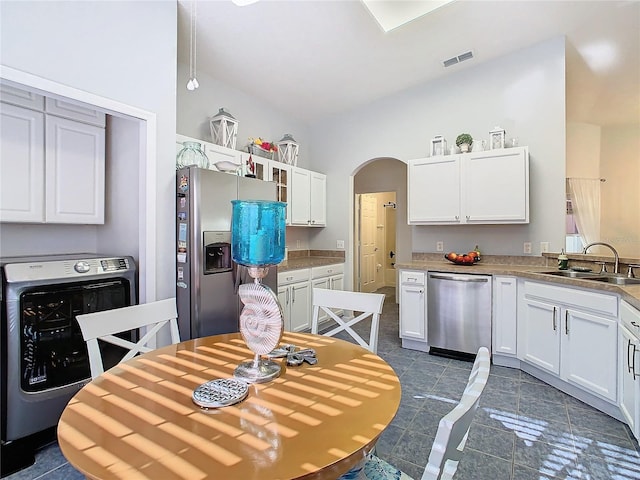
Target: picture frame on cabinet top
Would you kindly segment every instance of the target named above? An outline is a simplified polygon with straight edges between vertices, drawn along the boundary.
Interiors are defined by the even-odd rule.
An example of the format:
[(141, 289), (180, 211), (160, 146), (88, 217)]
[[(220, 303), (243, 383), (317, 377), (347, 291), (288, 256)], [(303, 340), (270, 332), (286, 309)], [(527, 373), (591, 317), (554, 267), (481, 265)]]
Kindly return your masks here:
[(446, 141), (443, 136), (439, 135), (431, 140), (430, 156), (434, 156), (445, 155), (446, 151)]
[(490, 149), (498, 149), (505, 148), (505, 137), (506, 133), (505, 130), (499, 127), (495, 127), (494, 129), (490, 131), (490, 141), (489, 143)]

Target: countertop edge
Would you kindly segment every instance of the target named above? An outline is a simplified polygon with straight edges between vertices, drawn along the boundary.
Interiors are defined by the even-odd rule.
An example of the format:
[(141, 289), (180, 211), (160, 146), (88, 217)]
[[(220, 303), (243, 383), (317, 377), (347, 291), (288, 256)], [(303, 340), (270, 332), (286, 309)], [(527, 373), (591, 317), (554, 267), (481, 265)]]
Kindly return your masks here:
[(303, 257), (290, 259), (284, 261), (277, 265), (278, 272), (284, 272), (294, 270), (337, 264), (344, 264), (345, 262), (343, 258), (337, 257), (330, 257), (311, 256), (307, 257)]
[(625, 286), (598, 282), (576, 278), (560, 277), (543, 273), (555, 270), (553, 267), (545, 266), (489, 264), (478, 263), (473, 265), (457, 265), (447, 262), (418, 262), (397, 263), (394, 267), (398, 270), (414, 270), (437, 271), (447, 273), (460, 273), (515, 276), (540, 281), (606, 292), (620, 295), (622, 299), (640, 310), (640, 285), (629, 285)]

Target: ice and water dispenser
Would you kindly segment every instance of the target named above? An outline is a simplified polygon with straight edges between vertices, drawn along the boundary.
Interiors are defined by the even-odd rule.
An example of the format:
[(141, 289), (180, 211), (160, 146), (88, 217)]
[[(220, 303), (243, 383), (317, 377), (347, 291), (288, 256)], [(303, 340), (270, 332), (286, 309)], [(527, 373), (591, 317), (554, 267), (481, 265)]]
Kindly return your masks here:
[(231, 252), (231, 231), (204, 231), (204, 236), (204, 275), (231, 271), (233, 264)]

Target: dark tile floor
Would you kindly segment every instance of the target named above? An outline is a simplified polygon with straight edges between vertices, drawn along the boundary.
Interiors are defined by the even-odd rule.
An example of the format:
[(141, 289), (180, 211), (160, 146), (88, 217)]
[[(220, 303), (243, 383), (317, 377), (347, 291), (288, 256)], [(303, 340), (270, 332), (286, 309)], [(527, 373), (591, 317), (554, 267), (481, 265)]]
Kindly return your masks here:
[[(640, 449), (625, 425), (519, 370), (492, 365), (488, 383), (482, 397), (455, 480), (627, 480), (640, 479)], [(434, 356), (401, 348), (398, 336), (398, 311), (393, 288), (385, 288), (380, 291), (387, 295), (380, 326), (378, 354), (391, 364), (400, 378), (403, 391), (400, 408), (392, 424), (386, 429), (377, 445), (377, 454), (416, 479), (421, 478), (439, 421), (459, 400), (470, 371), (471, 363)], [(66, 462), (57, 445), (53, 443), (38, 452), (35, 465), (5, 478), (9, 480), (68, 480), (84, 478)]]

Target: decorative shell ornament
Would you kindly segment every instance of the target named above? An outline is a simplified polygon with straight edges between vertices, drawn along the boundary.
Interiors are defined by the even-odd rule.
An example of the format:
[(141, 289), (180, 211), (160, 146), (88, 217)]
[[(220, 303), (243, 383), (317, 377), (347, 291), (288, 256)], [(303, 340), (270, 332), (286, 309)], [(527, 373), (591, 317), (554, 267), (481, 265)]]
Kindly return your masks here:
[(276, 296), (268, 286), (256, 282), (240, 285), (238, 291), (241, 300), (245, 305), (239, 317), (240, 331), (248, 347), (255, 353), (259, 355), (266, 355), (277, 347), (282, 337), (283, 325), (282, 311)]

